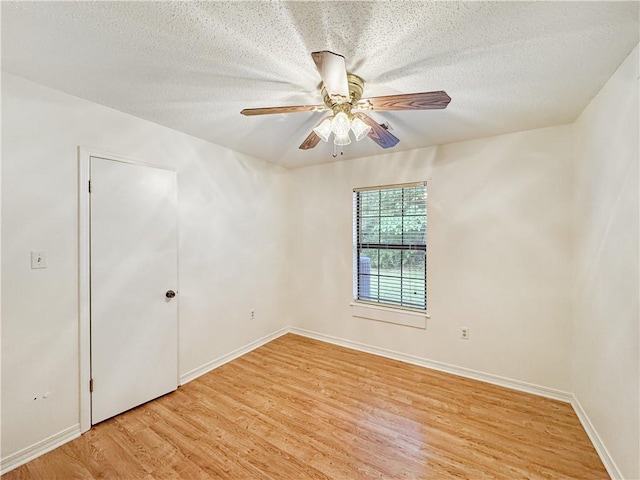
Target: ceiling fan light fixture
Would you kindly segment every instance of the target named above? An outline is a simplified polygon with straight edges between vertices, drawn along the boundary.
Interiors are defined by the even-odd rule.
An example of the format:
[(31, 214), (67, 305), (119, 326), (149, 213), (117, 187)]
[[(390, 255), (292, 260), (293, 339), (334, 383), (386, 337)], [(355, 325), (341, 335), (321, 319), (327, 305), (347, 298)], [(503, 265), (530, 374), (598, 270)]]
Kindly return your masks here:
[(351, 128), (351, 123), (348, 115), (344, 112), (339, 112), (334, 115), (331, 121), (331, 129), (337, 138), (339, 136), (341, 137), (348, 136), (349, 131)]
[(332, 132), (332, 121), (331, 121), (333, 117), (325, 117), (313, 130), (318, 136), (322, 141), (327, 142)]
[(366, 136), (382, 148), (386, 149), (396, 146), (400, 140), (389, 132), (388, 125), (379, 123), (366, 114), (361, 110), (392, 111), (445, 109), (452, 99), (445, 91), (433, 91), (362, 98), (365, 83), (362, 77), (346, 71), (346, 64), (344, 56), (324, 49), (311, 54), (322, 81), (320, 91), (324, 105), (297, 105), (274, 107), (243, 109), (240, 113), (246, 116), (302, 112), (332, 112), (318, 124), (299, 146), (300, 150), (309, 150), (316, 147), (322, 139), (326, 143), (334, 133), (334, 157), (337, 156), (338, 146), (350, 145), (350, 130), (358, 142)]
[(351, 141), (349, 134), (347, 129), (347, 131), (345, 134), (341, 135), (335, 134), (334, 137), (334, 144), (338, 146), (343, 146), (348, 145), (352, 142)]
[(372, 128), (359, 118), (357, 117), (352, 120), (351, 125), (351, 129), (355, 136), (356, 141), (360, 141), (368, 135)]

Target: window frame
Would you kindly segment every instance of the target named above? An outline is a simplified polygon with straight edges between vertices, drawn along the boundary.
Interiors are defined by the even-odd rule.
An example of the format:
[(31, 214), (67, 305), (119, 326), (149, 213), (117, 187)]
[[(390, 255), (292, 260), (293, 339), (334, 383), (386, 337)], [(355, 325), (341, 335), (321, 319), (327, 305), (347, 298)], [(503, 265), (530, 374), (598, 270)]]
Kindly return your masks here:
[[(428, 316), (427, 311), (428, 305), (427, 270), (427, 181), (416, 182), (356, 188), (353, 189), (353, 300), (352, 306), (360, 305), (378, 309), (398, 310), (410, 313)], [(362, 220), (360, 206), (362, 192), (373, 191), (381, 192), (385, 190), (396, 190), (417, 187), (424, 187), (424, 217), (425, 221), (424, 244), (399, 244), (360, 242)], [(400, 281), (400, 303), (390, 303), (379, 298), (376, 300), (360, 299), (361, 281), (361, 271), (360, 252), (366, 248), (381, 250), (424, 251), (424, 276), (423, 280), (424, 290), (424, 307), (402, 304), (402, 285), (405, 278), (402, 273), (402, 262), (401, 267)], [(406, 217), (403, 210), (400, 218)], [(404, 226), (401, 234), (405, 235)], [(378, 210), (383, 205), (378, 204)]]

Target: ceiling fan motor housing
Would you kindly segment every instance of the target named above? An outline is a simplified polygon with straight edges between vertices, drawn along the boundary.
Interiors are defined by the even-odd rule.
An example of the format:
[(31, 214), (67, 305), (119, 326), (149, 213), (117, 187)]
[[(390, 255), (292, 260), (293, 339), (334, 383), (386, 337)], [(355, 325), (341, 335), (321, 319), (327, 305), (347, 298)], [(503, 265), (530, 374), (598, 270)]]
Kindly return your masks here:
[(351, 110), (361, 98), (364, 90), (364, 80), (355, 74), (347, 73), (348, 85), (350, 98), (348, 99), (340, 95), (329, 95), (324, 85), (322, 87), (321, 91), (325, 105), (336, 114), (342, 111), (351, 117)]

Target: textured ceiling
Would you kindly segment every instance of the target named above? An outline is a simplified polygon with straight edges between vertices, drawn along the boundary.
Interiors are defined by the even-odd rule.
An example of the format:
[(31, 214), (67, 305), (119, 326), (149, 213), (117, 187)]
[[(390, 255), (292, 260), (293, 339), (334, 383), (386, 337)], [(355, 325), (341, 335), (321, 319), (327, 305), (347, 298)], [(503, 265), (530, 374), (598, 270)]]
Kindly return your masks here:
[[(246, 118), (239, 113), (243, 108), (322, 103), (318, 88), (320, 80), (310, 53), (326, 49), (345, 55), (348, 69), (366, 80), (364, 97), (444, 89), (453, 98), (447, 110), (370, 113), (379, 123), (388, 122), (401, 143), (391, 150), (398, 151), (572, 122), (639, 41), (639, 2), (376, 2), (2, 2), (2, 70), (286, 167), (296, 167), (333, 161), (331, 144), (321, 142), (314, 150), (302, 151), (297, 148), (324, 114), (304, 112)], [(346, 146), (344, 159), (385, 153), (376, 143), (368, 139)]]

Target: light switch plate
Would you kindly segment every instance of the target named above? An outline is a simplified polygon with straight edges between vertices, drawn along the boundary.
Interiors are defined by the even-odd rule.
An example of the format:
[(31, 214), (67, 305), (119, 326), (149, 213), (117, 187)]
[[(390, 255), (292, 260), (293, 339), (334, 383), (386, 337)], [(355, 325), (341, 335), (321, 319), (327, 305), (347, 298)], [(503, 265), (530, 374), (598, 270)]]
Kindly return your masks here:
[(34, 269), (47, 268), (46, 255), (46, 251), (31, 251), (31, 268)]

